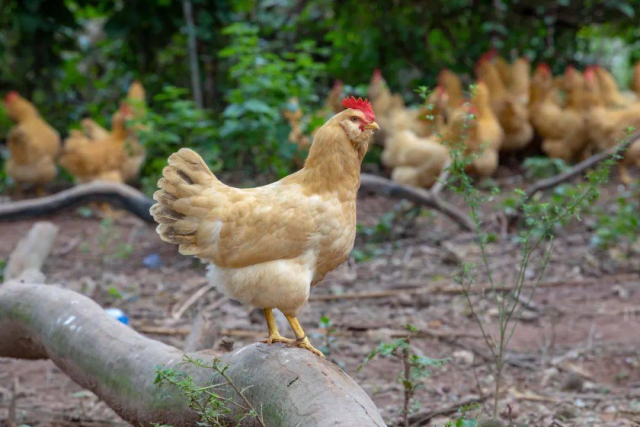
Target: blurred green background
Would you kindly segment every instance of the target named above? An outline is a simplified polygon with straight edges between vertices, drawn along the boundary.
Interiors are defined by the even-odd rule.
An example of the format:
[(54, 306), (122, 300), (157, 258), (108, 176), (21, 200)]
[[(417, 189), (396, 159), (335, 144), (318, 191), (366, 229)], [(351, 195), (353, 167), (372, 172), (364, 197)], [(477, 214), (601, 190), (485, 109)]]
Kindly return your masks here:
[[(143, 140), (149, 152), (143, 175), (152, 184), (168, 155), (182, 145), (197, 148), (215, 169), (260, 171), (266, 177), (284, 175), (294, 168), (295, 148), (284, 142), (289, 129), (280, 112), (288, 97), (297, 96), (306, 113), (319, 109), (335, 78), (345, 81), (349, 93), (364, 95), (373, 69), (380, 68), (391, 89), (402, 94), (407, 102), (417, 102), (415, 88), (420, 85), (433, 86), (439, 70), (445, 67), (469, 76), (479, 55), (494, 46), (507, 60), (526, 54), (533, 63), (546, 62), (558, 73), (568, 64), (583, 65), (597, 63), (611, 69), (621, 85), (627, 85), (633, 61), (640, 59), (640, 2), (617, 0), (561, 1), (475, 0), (425, 1), (237, 0), (143, 1), (3, 0), (0, 7), (0, 92), (15, 90), (34, 101), (44, 117), (64, 135), (86, 115), (106, 125), (131, 81), (139, 78), (147, 89), (151, 112), (152, 140)], [(0, 118), (0, 136), (11, 126), (5, 116)]]

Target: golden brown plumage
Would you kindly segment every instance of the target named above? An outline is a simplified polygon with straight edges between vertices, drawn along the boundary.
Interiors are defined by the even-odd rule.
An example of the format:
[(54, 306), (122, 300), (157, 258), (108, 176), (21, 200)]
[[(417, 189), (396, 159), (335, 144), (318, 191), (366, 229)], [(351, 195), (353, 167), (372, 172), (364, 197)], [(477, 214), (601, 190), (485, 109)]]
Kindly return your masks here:
[(458, 116), (453, 119), (452, 126), (458, 129), (467, 127), (468, 134), (464, 141), (469, 154), (473, 153), (477, 157), (471, 161), (469, 168), (470, 173), (483, 177), (487, 177), (493, 175), (497, 169), (498, 165), (498, 154), (504, 139), (504, 133), (496, 116), (491, 107), (489, 89), (485, 83), (479, 82), (476, 86), (471, 102), (470, 112), (475, 115), (475, 119), (469, 120), (464, 117), (464, 112), (460, 112)]
[(128, 135), (126, 127), (126, 118), (128, 114), (126, 107), (122, 107), (120, 111), (113, 116), (112, 130), (106, 138), (96, 141), (76, 139), (72, 137), (67, 140), (60, 159), (60, 165), (70, 172), (78, 182), (83, 183), (95, 180), (104, 180), (116, 182), (125, 182), (121, 170), (126, 158), (125, 146)]
[(556, 88), (549, 68), (545, 66), (539, 66), (534, 77), (532, 84), (530, 111), (531, 121), (536, 131), (543, 139), (542, 147), (544, 152), (551, 157), (570, 161), (576, 158), (585, 149), (587, 142), (587, 130), (583, 112), (579, 102), (581, 88), (575, 87), (568, 94), (568, 99), (573, 100), (566, 108), (562, 108), (557, 102)]
[(392, 180), (407, 185), (429, 188), (435, 184), (438, 178), (451, 161), (448, 148), (442, 144), (440, 136), (435, 135), (425, 138), (420, 138), (413, 131), (405, 130), (393, 134), (387, 141), (382, 156), (382, 160), (386, 167), (393, 167)]
[(44, 121), (33, 104), (23, 98), (15, 92), (10, 92), (2, 102), (9, 117), (16, 123), (7, 136), (7, 143), (9, 154), (5, 167), (7, 174), (18, 184), (43, 185), (53, 180), (57, 174), (55, 159), (60, 149), (60, 136), (49, 124)]
[(277, 308), (287, 316), (296, 334), (297, 345), (315, 351), (294, 318), (307, 303), (311, 286), (317, 284), (327, 273), (346, 261), (354, 244), (356, 196), (360, 179), (360, 166), (373, 131), (378, 125), (360, 109), (349, 108), (333, 117), (318, 130), (304, 166), (300, 171), (270, 185), (249, 189), (239, 189), (227, 186), (217, 179), (198, 154), (188, 149), (182, 149), (170, 157), (154, 197), (157, 202), (150, 211), (159, 225), (157, 230), (162, 240), (178, 245), (182, 254), (196, 256), (210, 263), (209, 278), (231, 297), (244, 303), (265, 309), (270, 335), (268, 342), (283, 341), (272, 321), (271, 309)]

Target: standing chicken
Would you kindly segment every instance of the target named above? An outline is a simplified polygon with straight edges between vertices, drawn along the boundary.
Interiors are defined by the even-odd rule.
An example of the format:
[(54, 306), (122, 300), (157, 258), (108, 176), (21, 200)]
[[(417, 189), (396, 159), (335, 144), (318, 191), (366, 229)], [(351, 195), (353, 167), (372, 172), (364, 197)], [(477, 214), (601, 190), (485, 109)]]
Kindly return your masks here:
[(33, 104), (23, 98), (16, 92), (11, 92), (6, 95), (3, 103), (8, 115), (16, 124), (10, 131), (7, 137), (7, 142), (9, 154), (5, 167), (7, 174), (15, 181), (17, 191), (20, 192), (20, 185), (25, 184), (40, 186), (53, 180), (57, 174), (55, 159), (60, 149), (60, 136), (49, 124), (44, 121)]
[[(307, 349), (322, 356), (310, 343), (296, 317), (307, 303), (311, 287), (319, 283), (325, 275), (346, 261), (354, 244), (356, 225), (356, 197), (360, 181), (360, 167), (374, 130), (379, 130), (370, 102), (351, 97), (342, 101), (346, 110), (332, 117), (318, 130), (304, 166), (301, 170), (270, 185), (249, 189), (239, 189), (227, 186), (216, 178), (198, 154), (188, 149), (182, 149), (170, 156), (154, 199), (158, 202), (150, 210), (158, 224), (157, 232), (164, 241), (178, 245), (182, 254), (196, 256), (210, 263), (208, 277), (230, 297), (243, 303), (263, 309), (269, 333), (266, 343), (281, 342)], [(288, 340), (279, 334), (273, 314), (275, 308), (283, 312), (292, 327), (296, 340)]]

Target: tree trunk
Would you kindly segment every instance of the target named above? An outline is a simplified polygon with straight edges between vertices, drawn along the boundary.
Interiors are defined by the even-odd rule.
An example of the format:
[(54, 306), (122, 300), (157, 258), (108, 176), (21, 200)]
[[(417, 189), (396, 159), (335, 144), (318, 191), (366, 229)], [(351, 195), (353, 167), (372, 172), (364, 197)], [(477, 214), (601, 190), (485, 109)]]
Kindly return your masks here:
[(198, 60), (197, 43), (195, 27), (193, 17), (193, 8), (190, 0), (183, 0), (183, 11), (186, 23), (190, 63), (191, 79), (193, 95), (195, 103), (198, 108), (203, 108), (202, 94), (200, 80), (200, 76)]
[[(210, 370), (189, 365), (179, 365), (184, 353), (175, 348), (142, 336), (129, 327), (108, 316), (100, 306), (90, 299), (77, 293), (54, 286), (25, 284), (14, 281), (0, 285), (0, 356), (24, 359), (50, 359), (77, 383), (95, 393), (124, 419), (134, 425), (169, 424), (175, 427), (196, 425), (197, 415), (187, 407), (187, 401), (176, 391), (154, 385), (155, 367), (169, 367), (189, 373), (199, 385), (215, 384), (226, 382)], [(223, 365), (228, 365), (227, 373), (252, 404), (260, 411), (267, 426), (385, 426), (374, 404), (362, 389), (345, 373), (335, 365), (302, 349), (259, 343), (220, 356), (212, 351), (190, 353), (190, 357), (208, 362), (218, 355)], [(238, 395), (225, 385), (221, 394), (241, 403)], [(256, 419), (247, 419), (245, 425), (254, 425)]]

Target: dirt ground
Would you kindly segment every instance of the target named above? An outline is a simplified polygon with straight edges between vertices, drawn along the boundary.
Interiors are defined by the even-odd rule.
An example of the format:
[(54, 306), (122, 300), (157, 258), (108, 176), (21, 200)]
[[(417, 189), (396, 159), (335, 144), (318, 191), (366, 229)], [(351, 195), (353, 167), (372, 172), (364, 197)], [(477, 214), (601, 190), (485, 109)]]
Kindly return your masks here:
[[(390, 424), (397, 422), (402, 402), (401, 385), (395, 380), (401, 367), (394, 358), (379, 358), (357, 371), (364, 358), (378, 343), (398, 338), (404, 324), (413, 324), (422, 332), (412, 340), (416, 352), (432, 358), (450, 358), (450, 362), (434, 370), (416, 395), (424, 425), (443, 425), (461, 404), (478, 401), (487, 412), (492, 407), (494, 382), (491, 373), (491, 358), (466, 302), (451, 279), (463, 261), (481, 261), (471, 233), (463, 233), (445, 217), (430, 212), (411, 223), (397, 221), (390, 239), (374, 244), (359, 237), (355, 248), (373, 253), (373, 258), (343, 265), (312, 290), (312, 301), (299, 318), (317, 347), (331, 346), (328, 358), (339, 365), (365, 389)], [(591, 233), (581, 224), (560, 230), (547, 272), (530, 302), (527, 290), (523, 299), (524, 313), (509, 347), (499, 408), (504, 420), (518, 425), (541, 426), (640, 426), (640, 258), (617, 249), (601, 250), (590, 245)], [(259, 312), (249, 310), (212, 290), (184, 305), (206, 285), (204, 264), (179, 255), (173, 247), (160, 241), (152, 226), (126, 214), (109, 227), (100, 227), (100, 220), (73, 211), (47, 218), (60, 226), (56, 247), (44, 267), (49, 283), (59, 283), (90, 296), (106, 307), (119, 307), (130, 317), (132, 329), (181, 348), (197, 313), (202, 312), (211, 316), (219, 326), (217, 344), (232, 341), (236, 348), (263, 338), (267, 330)], [(127, 425), (91, 393), (81, 389), (49, 361), (32, 362), (0, 359), (0, 426), (6, 420), (11, 404), (16, 407), (18, 423), (34, 426), (94, 426)], [(490, 247), (490, 261), (497, 283), (512, 284), (519, 260), (512, 236), (500, 236)], [(385, 213), (393, 210), (397, 201), (367, 195), (359, 201), (359, 223), (374, 226)], [(20, 238), (29, 230), (34, 220), (0, 225), (0, 259), (6, 259)], [(471, 296), (477, 311), (492, 333), (497, 332), (497, 311), (489, 294), (475, 293)], [(619, 184), (611, 183), (605, 190), (603, 204), (617, 195)], [(330, 318), (333, 330), (329, 337), (320, 326), (321, 315)], [(526, 275), (534, 279), (540, 264), (535, 261)], [(384, 298), (373, 293), (390, 290)], [(478, 286), (487, 281), (480, 276)]]

